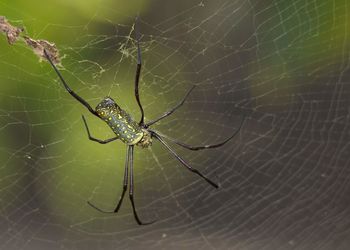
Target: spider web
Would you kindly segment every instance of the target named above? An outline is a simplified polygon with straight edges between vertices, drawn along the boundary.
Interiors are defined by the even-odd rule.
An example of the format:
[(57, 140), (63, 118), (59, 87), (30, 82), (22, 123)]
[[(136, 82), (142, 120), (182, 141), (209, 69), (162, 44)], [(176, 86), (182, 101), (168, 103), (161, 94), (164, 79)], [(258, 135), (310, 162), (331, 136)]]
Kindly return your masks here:
[(350, 176), (350, 142), (349, 27), (349, 7), (346, 0), (332, 1), (249, 1), (245, 0), (193, 1), (166, 1), (124, 3), (114, 0), (87, 6), (79, 1), (70, 4), (51, 1), (47, 9), (25, 3), (0, 3), (2, 12), (12, 23), (25, 26), (27, 32), (34, 37), (55, 42), (62, 57), (62, 73), (72, 88), (94, 106), (106, 95), (110, 95), (138, 121), (140, 113), (132, 91), (136, 64), (136, 50), (133, 25), (136, 12), (140, 13), (139, 25), (143, 63), (140, 91), (147, 122), (178, 103), (193, 83), (197, 85), (182, 108), (152, 127), (164, 134), (194, 145), (219, 142), (238, 129), (242, 116), (246, 117), (243, 127), (236, 137), (221, 148), (203, 151), (190, 151), (174, 146), (175, 150), (196, 168), (220, 184), (220, 188), (216, 190), (183, 167), (156, 141), (149, 151), (136, 148), (134, 165), (136, 205), (142, 221), (158, 220), (154, 225), (140, 227), (135, 223), (127, 195), (118, 215), (102, 214), (87, 205), (87, 200), (105, 209), (113, 209), (121, 193), (126, 148), (120, 141), (102, 145), (89, 141), (80, 116), (85, 114), (93, 136), (103, 139), (113, 137), (110, 129), (67, 94), (48, 63), (41, 62), (24, 44), (8, 45), (4, 36), (1, 37), (0, 70), (0, 249), (284, 249), (347, 249), (350, 242), (349, 180)]

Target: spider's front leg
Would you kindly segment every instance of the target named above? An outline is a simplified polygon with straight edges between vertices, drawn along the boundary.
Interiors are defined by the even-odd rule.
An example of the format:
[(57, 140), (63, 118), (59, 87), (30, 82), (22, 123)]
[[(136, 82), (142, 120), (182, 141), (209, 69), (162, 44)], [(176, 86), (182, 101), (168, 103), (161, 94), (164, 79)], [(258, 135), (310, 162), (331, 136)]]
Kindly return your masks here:
[(148, 225), (153, 223), (156, 221), (146, 222), (147, 223), (142, 222), (139, 218), (135, 207), (134, 196), (134, 186), (133, 165), (133, 153), (134, 145), (129, 145), (127, 149), (127, 153), (126, 157), (124, 175), (123, 186), (123, 190), (122, 194), (116, 207), (113, 211), (108, 211), (100, 208), (95, 205), (89, 201), (87, 203), (92, 207), (100, 212), (109, 214), (118, 212), (122, 204), (123, 199), (127, 189), (128, 183), (128, 167), (130, 167), (130, 185), (129, 196), (132, 206), (134, 217), (138, 224), (141, 225)]
[(204, 175), (198, 170), (192, 167), (181, 157), (165, 142), (161, 136), (154, 131), (150, 131), (155, 138), (175, 157), (178, 161), (190, 171), (198, 175), (199, 176), (211, 185), (216, 188), (219, 188), (218, 184), (217, 184)]
[(119, 138), (118, 137), (114, 137), (109, 139), (103, 140), (98, 139), (91, 136), (87, 123), (84, 116), (82, 114), (82, 117), (85, 127), (87, 131), (88, 137), (91, 141), (97, 142), (101, 144), (106, 144), (115, 140)]
[(153, 130), (149, 129), (150, 132), (157, 134), (162, 137), (163, 137), (176, 144), (187, 149), (195, 151), (200, 150), (216, 148), (218, 148), (224, 145), (237, 135), (238, 133), (241, 129), (245, 120), (245, 116), (242, 116), (242, 119), (238, 129), (230, 136), (224, 140), (218, 143), (212, 144), (203, 145), (199, 146), (195, 146), (184, 143), (174, 138), (161, 134), (160, 133)]
[(114, 210), (112, 211), (108, 211), (100, 208), (95, 205), (89, 201), (86, 202), (92, 207), (100, 212), (109, 214), (118, 212), (121, 206), (127, 189), (128, 183), (128, 168), (130, 160), (130, 147), (128, 146), (126, 153), (125, 165), (123, 183), (123, 190), (118, 203)]
[(140, 220), (137, 214), (134, 201), (134, 183), (133, 166), (133, 153), (134, 145), (130, 145), (132, 146), (129, 146), (130, 152), (130, 182), (129, 197), (131, 202), (134, 215), (135, 219), (139, 225), (148, 225), (153, 223), (156, 221), (147, 222), (145, 223)]

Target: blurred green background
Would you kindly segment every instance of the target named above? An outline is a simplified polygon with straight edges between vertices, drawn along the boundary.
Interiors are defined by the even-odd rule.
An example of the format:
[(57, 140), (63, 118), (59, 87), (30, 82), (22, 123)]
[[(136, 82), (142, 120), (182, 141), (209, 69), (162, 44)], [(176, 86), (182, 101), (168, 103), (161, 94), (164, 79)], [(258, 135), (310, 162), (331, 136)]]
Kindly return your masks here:
[(136, 201), (140, 217), (145, 221), (158, 220), (154, 225), (139, 228), (134, 221), (129, 200), (125, 199), (119, 215), (100, 214), (85, 203), (89, 199), (100, 207), (113, 209), (121, 191), (126, 146), (119, 142), (101, 146), (88, 140), (81, 118), (82, 113), (87, 119), (92, 135), (102, 139), (114, 136), (107, 125), (92, 116), (65, 91), (49, 64), (40, 60), (22, 41), (9, 46), (4, 35), (0, 37), (0, 249), (297, 249), (347, 249), (350, 233), (348, 168), (350, 160), (349, 136), (349, 9), (347, 1), (229, 1), (147, 1), (143, 0), (119, 1), (75, 1), (61, 0), (39, 1), (0, 1), (0, 15), (6, 16), (11, 24), (25, 28), (25, 33), (35, 39), (44, 39), (56, 43), (62, 59), (60, 70), (71, 87), (94, 106), (104, 97), (110, 95), (137, 120), (140, 114), (133, 93), (133, 84), (136, 65), (136, 49), (134, 37), (134, 18), (139, 14), (143, 65), (140, 92), (148, 120), (155, 118), (177, 103), (194, 83), (198, 86), (184, 106), (171, 117), (154, 126), (158, 131), (192, 144), (203, 144), (221, 141), (238, 128), (242, 116), (246, 116), (245, 124), (236, 138), (222, 148), (203, 152), (191, 152), (175, 147), (192, 165), (220, 183), (221, 189), (215, 190), (182, 167), (157, 143), (149, 150), (136, 149), (135, 161)]

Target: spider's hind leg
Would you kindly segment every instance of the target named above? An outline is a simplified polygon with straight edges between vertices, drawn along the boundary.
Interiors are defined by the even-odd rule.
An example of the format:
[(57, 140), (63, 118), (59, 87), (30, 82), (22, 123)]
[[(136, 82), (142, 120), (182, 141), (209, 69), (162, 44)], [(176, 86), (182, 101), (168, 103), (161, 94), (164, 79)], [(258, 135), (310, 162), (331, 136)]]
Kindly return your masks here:
[(135, 76), (135, 84), (134, 89), (135, 97), (136, 99), (141, 112), (141, 118), (139, 124), (141, 126), (145, 125), (144, 124), (144, 111), (140, 100), (139, 93), (139, 83), (141, 71), (142, 64), (141, 53), (140, 45), (139, 44), (140, 38), (138, 30), (138, 16), (135, 21), (135, 31), (137, 46), (137, 64)]
[(67, 83), (64, 79), (62, 75), (53, 62), (45, 49), (44, 50), (44, 54), (46, 58), (49, 62), (52, 67), (61, 81), (63, 85), (67, 92), (79, 102), (83, 105), (94, 115), (98, 117), (97, 113), (96, 112), (90, 105), (86, 100), (81, 97), (70, 88)]
[(184, 104), (186, 100), (190, 94), (196, 86), (197, 85), (193, 85), (187, 92), (180, 102), (175, 106), (161, 115), (161, 116), (151, 121), (146, 124), (145, 123), (145, 128), (147, 128), (152, 125), (165, 118), (169, 116)]

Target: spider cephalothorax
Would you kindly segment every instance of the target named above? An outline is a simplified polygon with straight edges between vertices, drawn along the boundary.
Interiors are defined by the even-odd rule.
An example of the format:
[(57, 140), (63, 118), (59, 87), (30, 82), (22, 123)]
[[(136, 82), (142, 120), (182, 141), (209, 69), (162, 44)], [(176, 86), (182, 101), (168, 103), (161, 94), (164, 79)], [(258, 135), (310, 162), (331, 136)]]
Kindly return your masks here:
[(146, 129), (142, 128), (143, 136), (141, 139), (136, 145), (141, 147), (143, 148), (147, 148), (151, 146), (152, 144), (152, 136), (150, 132)]
[(111, 98), (107, 97), (98, 104), (95, 110), (81, 97), (72, 90), (70, 88), (59, 71), (54, 64), (44, 49), (44, 54), (57, 74), (65, 88), (76, 100), (82, 104), (94, 115), (106, 122), (116, 135), (115, 137), (109, 139), (103, 140), (98, 139), (91, 136), (87, 123), (83, 115), (82, 117), (90, 140), (103, 144), (111, 142), (118, 139), (122, 140), (127, 146), (127, 152), (125, 164), (123, 187), (123, 191), (118, 203), (113, 211), (106, 211), (101, 209), (89, 202), (89, 205), (101, 212), (108, 213), (114, 213), (118, 212), (123, 200), (128, 185), (129, 169), (130, 171), (130, 183), (129, 196), (132, 206), (134, 217), (139, 225), (145, 225), (153, 222), (142, 223), (137, 214), (134, 202), (133, 155), (134, 145), (146, 148), (152, 145), (152, 138), (154, 138), (159, 142), (185, 167), (192, 172), (198, 175), (214, 187), (218, 189), (218, 185), (205, 176), (199, 171), (193, 168), (181, 157), (172, 149), (164, 139), (168, 140), (180, 146), (190, 150), (201, 150), (220, 147), (233, 138), (240, 130), (244, 121), (244, 116), (238, 129), (229, 137), (225, 140), (219, 143), (209, 145), (197, 146), (191, 146), (180, 141), (161, 134), (158, 132), (149, 128), (153, 124), (170, 115), (176, 110), (181, 107), (195, 86), (190, 89), (181, 101), (176, 106), (169, 110), (159, 117), (144, 124), (144, 112), (140, 101), (138, 89), (141, 66), (141, 52), (137, 35), (137, 65), (135, 79), (135, 96), (141, 112), (141, 118), (139, 123), (135, 122), (128, 113), (119, 107), (115, 101)]

